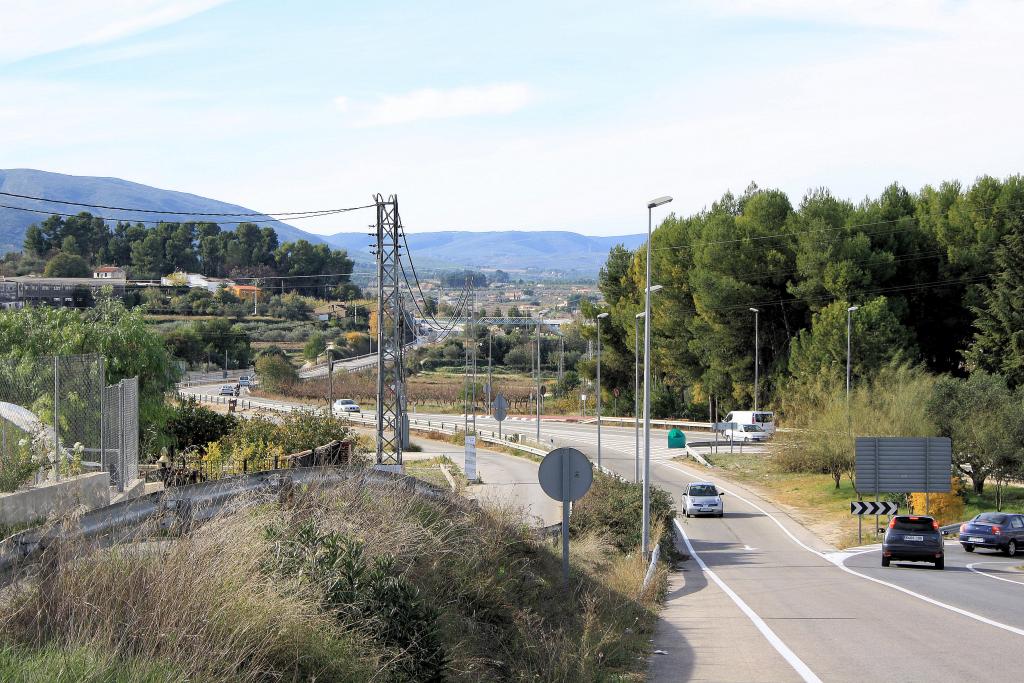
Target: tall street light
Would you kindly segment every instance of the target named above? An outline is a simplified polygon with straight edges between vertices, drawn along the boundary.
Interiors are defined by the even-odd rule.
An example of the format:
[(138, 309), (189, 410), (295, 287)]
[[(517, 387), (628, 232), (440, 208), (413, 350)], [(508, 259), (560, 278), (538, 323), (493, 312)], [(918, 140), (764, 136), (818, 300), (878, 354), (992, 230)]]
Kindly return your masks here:
[(758, 411), (759, 383), (759, 360), (758, 325), (758, 319), (759, 309), (750, 306), (749, 310), (754, 313), (755, 321), (755, 331), (754, 350), (755, 370), (754, 393), (754, 411)]
[(649, 201), (647, 205), (649, 214), (648, 237), (646, 247), (645, 327), (644, 334), (644, 465), (642, 524), (642, 552), (644, 559), (648, 557), (650, 534), (650, 374), (651, 307), (651, 295), (652, 291), (651, 280), (651, 247), (653, 227), (653, 208), (672, 202), (671, 196), (662, 196)]
[(597, 355), (596, 378), (597, 385), (596, 390), (597, 433), (597, 459), (598, 469), (601, 470), (601, 414), (602, 416), (601, 406), (601, 320), (610, 316), (606, 311), (596, 316), (597, 324)]
[(329, 395), (328, 396), (328, 412), (330, 417), (333, 417), (333, 356), (335, 349), (335, 345), (332, 341), (326, 347), (328, 362)]
[(644, 318), (644, 312), (635, 314), (635, 390), (634, 394), (635, 398), (635, 465), (635, 477), (634, 481), (638, 483), (640, 479), (639, 437), (640, 397), (640, 384), (639, 361), (640, 355), (639, 332), (639, 321)]
[(849, 405), (849, 399), (851, 383), (851, 346), (852, 312), (858, 310), (859, 306), (854, 305), (847, 308), (847, 352), (846, 375), (846, 395), (847, 405)]

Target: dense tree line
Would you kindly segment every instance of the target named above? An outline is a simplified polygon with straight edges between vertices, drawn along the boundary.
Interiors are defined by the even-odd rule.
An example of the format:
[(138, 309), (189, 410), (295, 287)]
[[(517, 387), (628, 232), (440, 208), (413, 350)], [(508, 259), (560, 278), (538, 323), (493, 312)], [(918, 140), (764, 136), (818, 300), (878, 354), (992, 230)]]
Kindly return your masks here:
[[(244, 222), (232, 230), (224, 230), (213, 222), (167, 222), (148, 228), (142, 224), (120, 222), (111, 230), (101, 218), (83, 212), (73, 217), (52, 216), (27, 230), (24, 243), (25, 256), (30, 260), (49, 259), (47, 267), (54, 275), (76, 276), (91, 265), (108, 264), (122, 266), (136, 279), (156, 279), (175, 271), (197, 272), (212, 277), (269, 278), (259, 284), (273, 289), (323, 295), (331, 289), (341, 288), (347, 290), (339, 295), (346, 299), (358, 294), (348, 283), (353, 264), (344, 250), (333, 250), (325, 244), (312, 244), (305, 240), (280, 244), (274, 229)], [(309, 277), (330, 274), (335, 277)]]
[[(860, 307), (851, 314), (854, 380), (871, 377), (882, 365), (896, 360), (919, 363), (931, 373), (964, 375), (976, 368), (1005, 374), (1012, 388), (1024, 382), (1024, 317), (1020, 304), (1024, 283), (1024, 178), (1013, 176), (1002, 180), (984, 176), (968, 187), (952, 181), (914, 193), (894, 183), (877, 196), (855, 203), (835, 197), (825, 188), (808, 192), (796, 207), (782, 191), (751, 187), (738, 197), (728, 193), (708, 209), (688, 217), (669, 215), (654, 232), (652, 243), (652, 282), (664, 285), (664, 290), (654, 295), (652, 329), (656, 382), (671, 398), (660, 412), (707, 414), (709, 397), (716, 397), (723, 408), (748, 407), (752, 402), (754, 371), (754, 307), (759, 309), (761, 405), (769, 404), (791, 383), (826, 377), (841, 383), (845, 376), (847, 307)], [(632, 394), (635, 314), (641, 311), (645, 271), (645, 246), (634, 251), (614, 247), (598, 279), (610, 318), (603, 327), (603, 384)]]

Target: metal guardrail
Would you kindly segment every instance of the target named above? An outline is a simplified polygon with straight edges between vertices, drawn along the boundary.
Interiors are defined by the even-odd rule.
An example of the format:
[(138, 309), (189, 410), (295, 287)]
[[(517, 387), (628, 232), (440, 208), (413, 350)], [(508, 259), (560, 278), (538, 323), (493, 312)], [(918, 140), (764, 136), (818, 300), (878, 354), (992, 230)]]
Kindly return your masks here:
[[(667, 420), (653, 419), (649, 421), (653, 426), (668, 427), (679, 427), (712, 431), (712, 423), (697, 422), (691, 421)], [(633, 424), (635, 418), (621, 417), (613, 417), (601, 416), (602, 423), (613, 422), (619, 422)], [(581, 420), (581, 424), (585, 424), (596, 423), (596, 418), (589, 418), (586, 420)]]
[(520, 450), (536, 455), (543, 456), (547, 455), (549, 451), (545, 450), (502, 438), (483, 436), (478, 433), (477, 435), (480, 440), (489, 443), (493, 443)]
[(188, 529), (212, 518), (237, 498), (249, 494), (280, 494), (299, 484), (338, 485), (355, 478), (374, 484), (403, 483), (411, 492), (437, 499), (458, 500), (439, 488), (410, 476), (376, 470), (323, 468), (316, 467), (266, 471), (164, 490), (87, 512), (75, 522), (60, 522), (51, 527), (27, 529), (0, 542), (0, 585), (6, 584), (19, 567), (36, 559), (50, 546), (61, 541), (105, 539), (116, 544), (135, 538), (139, 525), (154, 521), (159, 529)]

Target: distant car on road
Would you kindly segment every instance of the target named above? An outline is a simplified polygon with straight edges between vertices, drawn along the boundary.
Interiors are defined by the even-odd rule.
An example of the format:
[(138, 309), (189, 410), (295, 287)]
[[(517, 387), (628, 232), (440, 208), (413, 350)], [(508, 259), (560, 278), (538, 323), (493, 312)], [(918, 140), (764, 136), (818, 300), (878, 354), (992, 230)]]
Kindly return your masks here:
[(352, 399), (339, 399), (334, 402), (334, 406), (333, 408), (334, 412), (347, 413), (361, 413), (361, 409)]
[(1024, 515), (1011, 513), (985, 512), (977, 515), (971, 520), (960, 526), (959, 540), (965, 551), (972, 552), (978, 547), (998, 550), (1011, 557), (1016, 556), (1024, 547)]
[(220, 387), (219, 395), (238, 396), (239, 390), (238, 385), (232, 384), (225, 384)]
[(684, 489), (682, 499), (682, 509), (687, 518), (695, 515), (708, 514), (718, 517), (724, 517), (724, 507), (722, 499), (723, 493), (719, 491), (713, 483), (707, 482), (692, 482)]
[(881, 566), (889, 567), (891, 560), (933, 562), (935, 569), (944, 569), (944, 548), (942, 535), (937, 522), (931, 516), (897, 515), (891, 521), (883, 539)]
[(727, 414), (723, 421), (727, 423), (735, 423), (743, 425), (751, 424), (756, 425), (769, 436), (773, 434), (776, 430), (774, 419), (774, 413), (770, 411), (733, 411)]
[(756, 424), (736, 424), (735, 429), (725, 429), (723, 432), (723, 437), (734, 442), (762, 442), (767, 441), (769, 434)]
[(238, 385), (241, 387), (251, 387), (251, 380), (248, 375), (244, 375), (239, 378)]

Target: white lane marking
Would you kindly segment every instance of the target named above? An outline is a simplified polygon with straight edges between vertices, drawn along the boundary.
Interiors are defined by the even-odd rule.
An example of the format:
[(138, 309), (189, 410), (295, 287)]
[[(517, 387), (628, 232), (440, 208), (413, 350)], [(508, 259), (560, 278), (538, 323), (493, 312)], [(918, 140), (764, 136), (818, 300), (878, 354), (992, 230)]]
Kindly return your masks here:
[(1024, 582), (1010, 579), (993, 575), (986, 572), (975, 569), (975, 566), (986, 564), (1015, 565), (1014, 561), (1005, 562), (989, 561), (981, 561), (968, 564), (966, 566), (969, 570), (975, 573), (988, 578), (1003, 581), (1020, 585), (1024, 585)]
[(694, 549), (686, 533), (678, 519), (673, 519), (674, 525), (681, 536), (690, 555), (695, 559), (702, 571), (714, 581), (752, 622), (759, 631), (773, 647), (799, 675), (804, 681), (821, 683), (819, 678), (812, 671), (775, 633), (753, 609), (741, 598), (712, 570), (708, 567)]
[[(880, 585), (886, 586), (903, 593), (933, 605), (953, 612), (991, 626), (1019, 635), (1024, 636), (1024, 629), (1016, 627), (993, 620), (983, 616), (937, 600), (895, 584), (862, 573), (854, 570), (845, 565), (845, 558), (834, 560), (827, 554), (814, 550), (795, 537), (780, 521), (756, 504), (733, 492), (729, 494), (759, 511), (771, 520), (781, 529), (797, 544), (809, 552), (826, 560), (845, 572)], [(685, 472), (682, 468), (666, 463), (670, 467)]]

